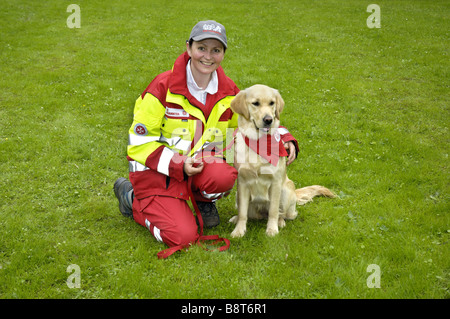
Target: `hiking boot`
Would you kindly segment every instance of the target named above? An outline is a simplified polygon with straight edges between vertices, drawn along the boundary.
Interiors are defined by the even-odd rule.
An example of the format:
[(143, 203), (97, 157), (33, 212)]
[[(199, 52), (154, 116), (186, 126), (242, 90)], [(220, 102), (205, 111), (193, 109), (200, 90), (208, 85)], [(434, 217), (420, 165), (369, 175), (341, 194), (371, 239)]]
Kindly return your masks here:
[(132, 185), (127, 179), (122, 177), (117, 179), (114, 184), (114, 192), (119, 201), (119, 209), (123, 216), (133, 218), (132, 208), (132, 204), (134, 196)]
[(219, 225), (220, 221), (218, 212), (214, 202), (197, 202), (197, 205), (200, 211), (203, 221), (204, 227), (211, 228), (216, 226)]

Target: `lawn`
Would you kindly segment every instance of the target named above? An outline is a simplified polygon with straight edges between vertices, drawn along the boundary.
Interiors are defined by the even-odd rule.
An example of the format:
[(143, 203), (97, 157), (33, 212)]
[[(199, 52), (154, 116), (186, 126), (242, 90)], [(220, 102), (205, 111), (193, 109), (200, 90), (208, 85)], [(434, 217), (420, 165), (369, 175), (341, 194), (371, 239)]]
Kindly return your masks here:
[[(0, 173), (0, 298), (209, 298), (323, 299), (328, 298), (423, 298), (441, 299), (450, 297), (449, 132), (449, 1), (379, 1), (381, 28), (369, 28), (366, 21), (371, 13), (366, 10), (371, 1), (299, 1), (117, 1), (79, 0), (80, 28), (67, 27), (69, 1), (1, 1), (0, 24)], [(340, 196), (335, 199), (319, 198), (298, 209), (300, 215), (271, 239), (265, 235), (265, 222), (249, 222), (246, 237), (232, 240), (228, 252), (205, 251), (200, 246), (159, 261), (155, 255), (167, 246), (157, 242), (146, 229), (121, 215), (112, 187), (116, 178), (129, 175), (126, 157), (127, 136), (136, 98), (156, 75), (171, 68), (195, 22), (212, 18), (226, 25), (229, 46), (222, 66), (241, 89), (259, 83), (277, 88), (287, 104), (280, 120), (299, 141), (301, 152), (287, 173), (298, 187), (321, 183)], [(234, 192), (217, 203), (222, 223), (205, 233), (229, 238), (234, 226), (226, 221), (236, 213)], [(67, 285), (70, 264), (80, 268), (79, 288)], [(374, 272), (367, 269), (372, 264), (379, 268), (379, 287), (370, 288)]]

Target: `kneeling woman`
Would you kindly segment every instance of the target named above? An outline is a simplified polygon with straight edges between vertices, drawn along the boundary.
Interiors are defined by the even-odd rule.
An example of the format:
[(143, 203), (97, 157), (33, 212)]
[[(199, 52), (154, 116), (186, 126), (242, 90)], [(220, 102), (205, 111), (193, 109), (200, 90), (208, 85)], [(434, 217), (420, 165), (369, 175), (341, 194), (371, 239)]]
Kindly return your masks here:
[[(157, 76), (136, 101), (133, 122), (129, 131), (128, 157), (130, 170), (129, 177), (131, 184), (126, 178), (120, 178), (115, 182), (114, 189), (119, 202), (119, 208), (123, 215), (133, 217), (136, 222), (149, 229), (155, 238), (171, 247), (190, 244), (198, 239), (198, 226), (189, 205), (188, 176), (192, 179), (191, 191), (197, 203), (205, 226), (213, 227), (219, 224), (219, 216), (214, 202), (230, 192), (237, 177), (237, 171), (225, 161), (223, 154), (217, 157), (216, 150), (223, 147), (227, 129), (235, 129), (237, 125), (237, 115), (230, 110), (230, 103), (239, 90), (233, 81), (226, 76), (221, 66), (227, 47), (227, 40), (224, 26), (213, 20), (199, 22), (195, 25), (186, 44), (186, 51), (177, 58), (172, 69)], [(288, 132), (281, 136), (289, 153), (288, 164), (294, 160), (298, 151), (297, 141)]]

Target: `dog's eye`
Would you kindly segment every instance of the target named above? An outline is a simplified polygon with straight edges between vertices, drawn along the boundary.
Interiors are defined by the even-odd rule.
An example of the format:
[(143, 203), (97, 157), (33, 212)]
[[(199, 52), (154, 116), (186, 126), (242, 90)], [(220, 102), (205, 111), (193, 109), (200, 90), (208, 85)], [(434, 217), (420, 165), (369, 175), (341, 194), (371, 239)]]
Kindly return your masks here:
[(261, 104), (257, 101), (251, 103), (255, 106), (259, 106)]
[(271, 105), (269, 106), (272, 106), (276, 103), (273, 101), (272, 100), (269, 104)]

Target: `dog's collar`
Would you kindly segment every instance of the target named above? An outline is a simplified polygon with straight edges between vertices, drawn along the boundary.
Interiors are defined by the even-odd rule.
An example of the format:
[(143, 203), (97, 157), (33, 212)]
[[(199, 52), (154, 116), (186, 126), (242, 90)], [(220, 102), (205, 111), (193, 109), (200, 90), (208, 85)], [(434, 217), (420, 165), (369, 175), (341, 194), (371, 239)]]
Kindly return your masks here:
[(279, 156), (284, 157), (289, 156), (281, 140), (281, 137), (277, 129), (273, 134), (264, 134), (257, 140), (251, 139), (241, 133), (247, 146), (270, 163), (275, 166), (278, 164)]

